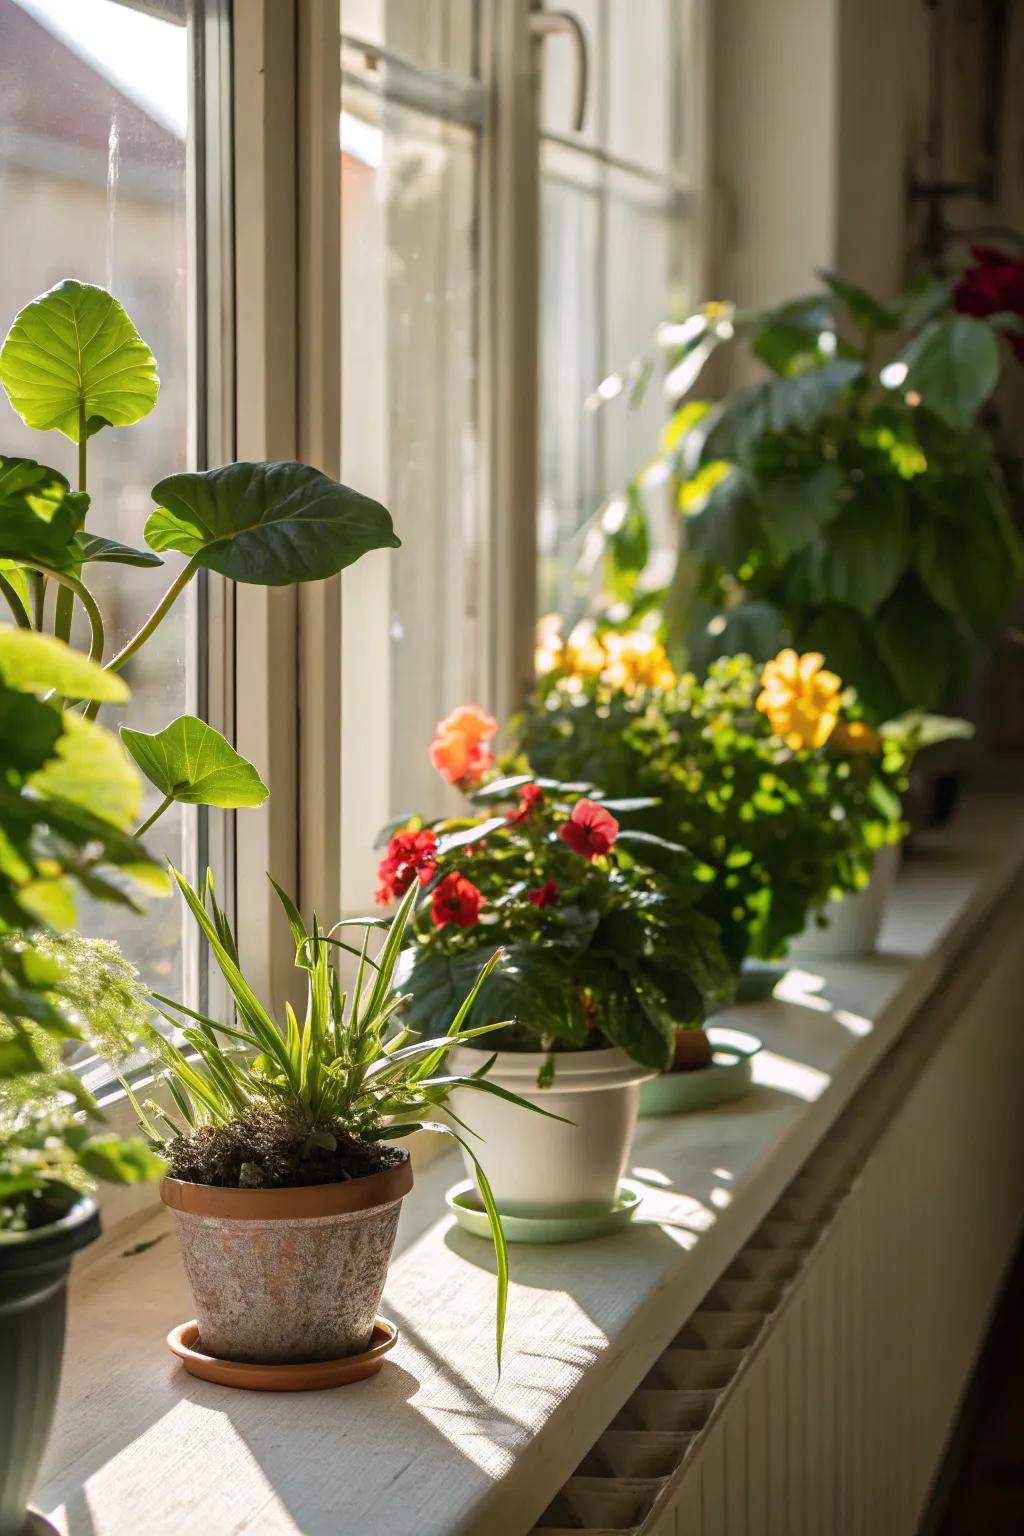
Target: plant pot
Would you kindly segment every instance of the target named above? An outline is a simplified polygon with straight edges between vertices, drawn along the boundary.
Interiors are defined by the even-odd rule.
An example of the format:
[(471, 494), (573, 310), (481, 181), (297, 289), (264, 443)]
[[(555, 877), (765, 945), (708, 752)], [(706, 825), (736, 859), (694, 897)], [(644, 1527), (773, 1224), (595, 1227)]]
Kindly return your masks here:
[(95, 1202), (82, 1195), (60, 1219), (29, 1232), (0, 1234), (0, 1536), (20, 1536), (26, 1528), (26, 1509), (47, 1444), (59, 1387), (65, 1335), (66, 1285), (73, 1253), (97, 1239), (101, 1228)]
[(376, 1174), (339, 1183), (275, 1189), (228, 1189), (164, 1178), (160, 1187), (161, 1199), (172, 1209), (195, 1306), (201, 1346), (204, 1353), (231, 1361), (263, 1364), (320, 1362), (365, 1352), (369, 1346), (395, 1240), (401, 1201), (414, 1182), (407, 1153), (400, 1164)]
[(788, 958), (791, 963), (826, 960), (852, 960), (866, 958), (875, 952), (888, 901), (895, 883), (900, 863), (900, 845), (887, 845), (878, 851), (869, 884), (862, 890), (841, 900), (827, 902), (822, 912), (829, 922), (824, 929), (812, 918), (802, 934), (789, 944)]
[[(549, 1088), (537, 1088), (538, 1075), (548, 1060), (546, 1053), (499, 1052), (487, 1079), (566, 1120), (569, 1124), (536, 1115), (494, 1097), (466, 1089), (453, 1089), (450, 1100), (453, 1113), (481, 1137), (472, 1144), (490, 1182), (499, 1210), (511, 1216), (571, 1217), (614, 1204), (627, 1161), (637, 1120), (640, 1084), (657, 1074), (614, 1048), (556, 1054), (554, 1080)], [(459, 1046), (449, 1054), (451, 1070), (464, 1076), (479, 1068), (483, 1059), (481, 1051)]]

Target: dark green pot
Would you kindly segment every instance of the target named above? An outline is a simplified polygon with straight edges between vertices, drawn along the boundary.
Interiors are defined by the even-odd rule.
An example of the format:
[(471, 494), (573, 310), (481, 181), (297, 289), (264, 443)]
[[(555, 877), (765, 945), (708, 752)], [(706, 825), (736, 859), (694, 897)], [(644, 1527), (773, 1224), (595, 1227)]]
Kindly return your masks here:
[(66, 1287), (72, 1255), (98, 1237), (101, 1228), (95, 1202), (85, 1196), (76, 1199), (64, 1216), (47, 1225), (25, 1233), (0, 1233), (0, 1536), (20, 1536), (25, 1525), (27, 1505), (36, 1482), (50, 1432), (58, 1392), (64, 1346)]

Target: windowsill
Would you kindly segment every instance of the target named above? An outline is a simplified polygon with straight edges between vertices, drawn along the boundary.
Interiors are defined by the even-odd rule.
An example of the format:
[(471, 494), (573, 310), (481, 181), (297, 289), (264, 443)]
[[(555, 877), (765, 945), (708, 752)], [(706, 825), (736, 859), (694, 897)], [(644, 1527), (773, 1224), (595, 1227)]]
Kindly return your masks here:
[(122, 1536), (144, 1524), (148, 1536), (227, 1531), (265, 1535), (371, 1530), (378, 1536), (476, 1531), (522, 1536), (761, 1220), (847, 1102), (955, 961), (957, 950), (1024, 864), (1024, 824), (1016, 797), (993, 792), (968, 802), (953, 828), (924, 840), (903, 871), (877, 958), (788, 975), (782, 1001), (736, 1007), (724, 1021), (761, 1036), (767, 1048), (756, 1061), (756, 1091), (736, 1104), (684, 1118), (641, 1121), (632, 1172), (652, 1190), (632, 1231), (586, 1244), (514, 1249), (504, 1372), (496, 1384), (493, 1351), (494, 1266), (487, 1244), (458, 1230), (443, 1208), (444, 1190), (462, 1174), (455, 1157), (439, 1157), (423, 1170), (407, 1202), (382, 1311), (401, 1328), (400, 1342), (380, 1376), (347, 1390), (291, 1395), (234, 1392), (196, 1381), (181, 1370), (163, 1346), (166, 1331), (192, 1311), (166, 1212), (146, 1214), (78, 1268), (73, 1285), (64, 1385), (44, 1483), (35, 1500), (64, 1532)]

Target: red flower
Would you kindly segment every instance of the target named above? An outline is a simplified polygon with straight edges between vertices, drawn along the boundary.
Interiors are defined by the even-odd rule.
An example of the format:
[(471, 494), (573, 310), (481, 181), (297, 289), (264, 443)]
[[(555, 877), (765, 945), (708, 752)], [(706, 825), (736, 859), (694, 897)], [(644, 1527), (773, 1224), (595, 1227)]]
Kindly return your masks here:
[(441, 880), (433, 893), (432, 902), (432, 915), (435, 924), (439, 929), (450, 923), (465, 929), (476, 925), (484, 898), (478, 888), (470, 881), (457, 872), (452, 872)]
[(537, 785), (532, 783), (520, 787), (518, 791), (518, 807), (513, 808), (506, 812), (506, 820), (512, 824), (519, 824), (527, 820), (531, 813), (535, 808), (539, 809), (544, 801), (544, 791)]
[(607, 854), (615, 843), (619, 830), (619, 823), (605, 808), (587, 799), (582, 799), (576, 803), (569, 819), (560, 829), (560, 836), (573, 851), (588, 859)]
[(430, 829), (423, 829), (417, 832), (398, 832), (389, 841), (385, 855), (378, 867), (378, 877), (381, 883), (375, 894), (375, 899), (381, 906), (406, 893), (414, 878), (418, 878), (421, 884), (427, 884), (435, 872), (436, 835)]
[[(1008, 311), (1024, 318), (1024, 263), (992, 247), (972, 246), (971, 251), (976, 264), (961, 273), (953, 293), (954, 306), (960, 312), (981, 318)], [(1024, 363), (1024, 336), (1008, 336), (1017, 358)]]
[(539, 887), (528, 892), (528, 901), (540, 910), (557, 904), (558, 888), (556, 880), (550, 879)]

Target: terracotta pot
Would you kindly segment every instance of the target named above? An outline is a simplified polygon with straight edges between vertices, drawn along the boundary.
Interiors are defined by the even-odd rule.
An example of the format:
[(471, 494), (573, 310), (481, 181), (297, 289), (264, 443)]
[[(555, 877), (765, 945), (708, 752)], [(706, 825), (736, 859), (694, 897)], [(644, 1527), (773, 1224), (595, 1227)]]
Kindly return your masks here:
[[(615, 1048), (557, 1053), (552, 1086), (538, 1089), (538, 1074), (548, 1059), (545, 1053), (499, 1051), (487, 1079), (571, 1122), (565, 1124), (469, 1089), (454, 1089), (450, 1099), (453, 1112), (480, 1137), (471, 1143), (486, 1173), (500, 1211), (512, 1216), (574, 1217), (609, 1207), (615, 1202), (636, 1127), (640, 1084), (656, 1074)], [(449, 1056), (450, 1071), (467, 1074), (477, 1069), (484, 1058), (480, 1050), (458, 1046)]]
[(411, 1165), (406, 1153), (401, 1164), (377, 1174), (340, 1183), (276, 1189), (227, 1189), (165, 1178), (160, 1185), (161, 1200), (173, 1210), (204, 1352), (227, 1360), (256, 1363), (291, 1363), (333, 1360), (368, 1350), (393, 1248), (402, 1198), (413, 1186)]
[(26, 1508), (45, 1451), (57, 1398), (65, 1339), (66, 1285), (73, 1253), (96, 1239), (101, 1231), (96, 1205), (89, 1197), (80, 1196), (61, 1219), (32, 1231), (0, 1233), (0, 1536), (19, 1536), (32, 1527), (26, 1523)]

